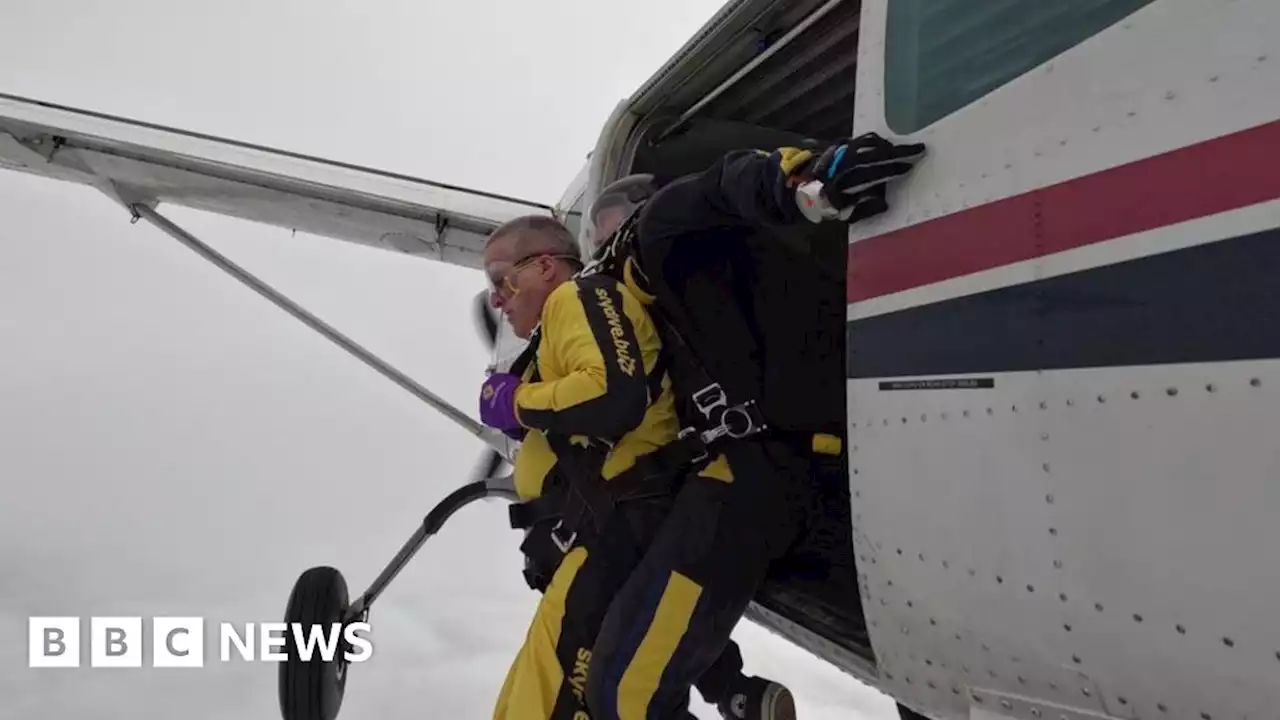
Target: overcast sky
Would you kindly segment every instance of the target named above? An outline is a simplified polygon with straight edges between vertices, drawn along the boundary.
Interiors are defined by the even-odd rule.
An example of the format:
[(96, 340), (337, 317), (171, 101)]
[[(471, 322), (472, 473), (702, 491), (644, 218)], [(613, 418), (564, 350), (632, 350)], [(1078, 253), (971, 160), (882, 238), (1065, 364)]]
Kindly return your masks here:
[[(103, 717), (176, 720), (277, 718), (275, 665), (215, 662), (202, 670), (29, 670), (26, 665), (28, 615), (192, 615), (239, 623), (278, 620), (297, 573), (314, 564), (340, 567), (357, 596), (383, 567), (434, 503), (468, 476), (482, 448), (466, 433), (145, 222), (136, 225), (97, 191), (0, 173), (0, 470), (6, 492), (0, 507), (0, 661), (0, 717), (21, 720)], [(720, 0), (470, 0), (466, 3), (319, 0), (201, 1), (5, 0), (0, 6), (0, 91), (553, 203), (579, 168), (608, 113), (715, 12)], [(342, 718), (486, 718), (538, 597), (520, 579), (519, 534), (507, 528), (505, 505), (493, 502), (464, 509), (413, 561), (374, 609), (376, 658), (353, 669)], [(471, 323), (468, 303), (482, 282), (475, 272), (171, 207), (171, 218), (469, 413), (488, 357)], [(892, 702), (753, 625), (738, 631), (749, 671), (771, 675), (794, 688), (803, 720), (895, 717)]]

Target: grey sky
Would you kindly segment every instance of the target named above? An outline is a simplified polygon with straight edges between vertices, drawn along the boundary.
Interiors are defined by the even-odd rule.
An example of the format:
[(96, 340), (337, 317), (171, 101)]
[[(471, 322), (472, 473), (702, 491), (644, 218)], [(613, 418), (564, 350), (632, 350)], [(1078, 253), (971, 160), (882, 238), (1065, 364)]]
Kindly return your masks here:
[[(25, 619), (30, 615), (193, 615), (234, 622), (277, 620), (297, 573), (314, 564), (340, 567), (357, 595), (373, 579), (431, 506), (470, 472), (481, 446), (434, 412), (153, 228), (137, 224), (93, 190), (0, 173), (0, 470), (7, 494), (0, 508), (0, 639), (9, 650), (0, 660), (0, 719), (107, 717), (192, 720), (277, 717), (274, 665), (216, 662), (201, 670), (28, 670)], [(93, 3), (88, 0), (7, 0), (0, 11), (0, 92), (12, 93), (548, 202), (555, 200), (578, 169), (608, 113), (717, 9), (719, 0), (418, 3), (363, 0)], [(504, 505), (493, 503), (465, 509), (420, 553), (374, 609), (376, 658), (354, 669), (342, 718), (485, 718), (538, 598), (521, 581), (517, 533), (506, 528)], [(488, 357), (471, 324), (468, 302), (482, 282), (479, 273), (175, 208), (165, 208), (171, 218), (469, 413)], [(803, 719), (895, 717), (890, 701), (752, 625), (738, 629), (749, 670), (780, 678), (796, 691)]]

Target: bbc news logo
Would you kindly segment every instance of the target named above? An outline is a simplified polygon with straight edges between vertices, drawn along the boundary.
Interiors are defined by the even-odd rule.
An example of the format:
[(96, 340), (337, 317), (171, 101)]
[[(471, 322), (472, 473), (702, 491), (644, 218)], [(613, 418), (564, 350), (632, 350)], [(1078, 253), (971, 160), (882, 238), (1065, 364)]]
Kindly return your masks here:
[[(29, 666), (35, 668), (67, 668), (81, 666), (83, 644), (88, 646), (90, 666), (108, 668), (139, 668), (143, 666), (143, 650), (147, 642), (142, 617), (93, 617), (89, 619), (88, 643), (82, 643), (81, 617), (30, 617), (29, 622)], [(231, 623), (218, 624), (219, 661), (232, 662), (233, 652), (243, 661), (282, 662), (289, 658), (283, 649), (291, 636), (300, 660), (332, 662), (340, 651), (347, 662), (364, 662), (372, 656), (373, 646), (366, 636), (370, 631), (369, 623), (333, 624), (329, 627), (278, 622), (246, 623), (239, 629)], [(197, 617), (154, 617), (150, 624), (151, 666), (167, 668), (203, 667), (205, 663), (205, 619)]]

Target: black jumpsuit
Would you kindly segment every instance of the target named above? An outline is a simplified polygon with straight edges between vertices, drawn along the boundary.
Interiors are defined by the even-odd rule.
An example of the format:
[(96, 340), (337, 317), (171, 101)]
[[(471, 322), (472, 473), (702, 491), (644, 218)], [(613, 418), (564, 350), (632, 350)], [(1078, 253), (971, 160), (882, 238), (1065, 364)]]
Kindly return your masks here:
[[(844, 334), (830, 329), (844, 327), (843, 265), (825, 266), (793, 241), (816, 230), (797, 210), (789, 174), (793, 153), (733, 152), (704, 172), (679, 179), (659, 191), (641, 210), (625, 277), (628, 288), (650, 306), (657, 305), (697, 355), (706, 374), (723, 387), (730, 405), (754, 398), (772, 430), (758, 436), (722, 443), (679, 492), (673, 508), (640, 563), (611, 604), (594, 647), (586, 687), (592, 720), (612, 718), (688, 718), (688, 690), (721, 654), (773, 561), (784, 555), (802, 531), (817, 499), (815, 468), (830, 465), (815, 458), (815, 452), (839, 452), (844, 420)], [(706, 381), (677, 363), (670, 372), (685, 396)]]

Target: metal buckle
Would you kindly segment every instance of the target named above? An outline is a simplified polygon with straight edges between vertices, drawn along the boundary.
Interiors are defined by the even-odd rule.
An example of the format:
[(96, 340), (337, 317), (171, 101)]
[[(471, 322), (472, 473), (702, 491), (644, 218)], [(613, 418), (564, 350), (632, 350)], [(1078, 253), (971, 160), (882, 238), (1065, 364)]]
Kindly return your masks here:
[(721, 413), (719, 426), (700, 433), (694, 428), (686, 428), (680, 431), (679, 438), (683, 440), (692, 434), (697, 434), (704, 445), (702, 453), (695, 461), (703, 460), (709, 455), (706, 447), (722, 437), (742, 439), (769, 429), (767, 425), (754, 409), (755, 401), (748, 401), (732, 407), (728, 407)]
[(679, 441), (684, 441), (690, 436), (697, 436), (701, 445), (701, 449), (699, 453), (689, 461), (692, 463), (698, 463), (708, 458), (709, 454), (707, 447), (707, 442), (701, 433), (695, 427), (687, 427), (680, 430), (678, 437)]
[[(692, 400), (697, 408), (707, 420), (711, 420), (711, 412), (719, 407), (728, 408), (727, 395), (719, 383), (714, 383), (692, 393)], [(705, 396), (714, 395), (708, 400)]]
[[(754, 407), (754, 401), (748, 401), (727, 409), (721, 414), (721, 428), (726, 435), (735, 439), (741, 439), (757, 433), (767, 428), (763, 421), (757, 424), (756, 417), (751, 411)], [(742, 430), (734, 430), (734, 420), (740, 418)]]
[(567, 553), (572, 546), (577, 537), (577, 531), (572, 532), (568, 538), (563, 541), (557, 532), (563, 527), (563, 520), (558, 520), (556, 524), (551, 530), (549, 534), (551, 540), (562, 553)]

